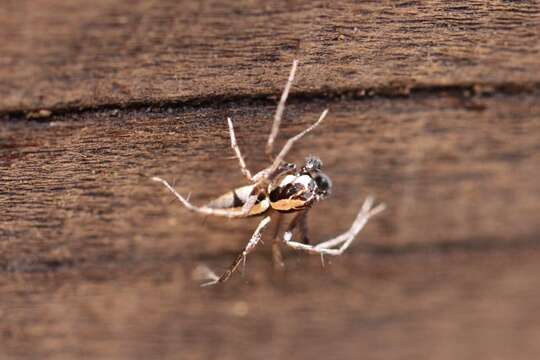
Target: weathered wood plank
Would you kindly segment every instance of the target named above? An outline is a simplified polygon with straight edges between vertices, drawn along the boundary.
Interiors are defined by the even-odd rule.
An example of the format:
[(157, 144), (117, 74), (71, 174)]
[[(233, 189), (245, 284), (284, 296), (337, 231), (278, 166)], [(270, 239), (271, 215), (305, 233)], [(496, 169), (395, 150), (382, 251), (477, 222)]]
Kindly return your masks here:
[[(0, 6), (0, 113), (52, 108), (57, 115), (38, 122), (11, 115), (0, 117), (0, 358), (61, 358), (271, 358), (458, 359), (497, 358), (538, 359), (540, 222), (540, 92), (540, 15), (538, 2), (356, 1), (258, 1), (95, 1), (3, 1)], [(371, 222), (347, 254), (321, 270), (319, 258), (286, 253), (287, 271), (283, 277), (271, 271), (268, 242), (249, 257), (245, 281), (236, 275), (224, 288), (199, 290), (193, 271), (202, 263), (218, 271), (228, 265), (256, 225), (256, 219), (230, 222), (189, 214), (149, 177), (156, 174), (176, 181), (177, 189), (201, 203), (243, 181), (229, 147), (225, 118), (231, 114), (236, 122), (240, 144), (251, 167), (257, 169), (265, 159), (262, 148), (275, 104), (264, 99), (279, 92), (294, 56), (303, 60), (284, 124), (282, 138), (300, 130), (328, 105), (332, 110), (325, 124), (297, 147), (289, 159), (298, 161), (311, 152), (322, 157), (336, 188), (331, 198), (315, 207), (310, 220), (313, 241), (324, 239), (346, 228), (366, 195), (371, 193), (387, 203), (389, 209)], [(408, 94), (408, 98), (364, 98), (366, 93)], [(83, 112), (69, 110), (78, 107), (92, 107)], [(466, 96), (493, 92), (492, 96)]]
[[(236, 278), (224, 289), (200, 289), (193, 285), (189, 269), (196, 265), (189, 260), (171, 264), (125, 263), (86, 270), (64, 271), (55, 274), (13, 275), (0, 274), (1, 303), (0, 344), (3, 356), (12, 359), (40, 358), (61, 359), (93, 358), (106, 359), (206, 359), (210, 358), (231, 359), (291, 358), (298, 359), (357, 359), (360, 353), (363, 359), (436, 359), (440, 360), (469, 359), (509, 359), (536, 360), (540, 354), (538, 335), (540, 328), (539, 306), (540, 286), (539, 248), (516, 251), (453, 252), (444, 256), (422, 253), (382, 256), (364, 256), (337, 260), (323, 271), (318, 269), (318, 259), (291, 264), (286, 278), (273, 279), (268, 269), (271, 265), (255, 255), (248, 263), (250, 285), (240, 285)], [(208, 265), (219, 266), (214, 260)]]
[[(232, 115), (238, 127), (238, 138), (252, 169), (258, 169), (265, 164), (262, 148), (270, 126), (273, 106), (255, 104), (207, 109), (172, 109), (168, 112), (109, 112), (84, 114), (43, 123), (22, 121), (2, 124), (7, 142), (0, 151), (1, 169), (0, 211), (2, 215), (0, 261), (1, 268), (21, 270), (104, 259), (201, 256), (239, 249), (255, 224), (254, 220), (229, 222), (209, 218), (204, 225), (200, 217), (185, 210), (159, 184), (149, 181), (154, 174), (175, 181), (180, 193), (192, 192), (194, 201), (201, 203), (244, 182), (229, 144), (225, 117)], [(288, 106), (283, 136), (291, 135), (315, 119), (324, 107), (330, 106), (331, 113), (323, 126), (298, 146), (290, 159), (301, 162), (304, 156), (312, 153), (321, 156), (336, 186), (332, 198), (318, 205), (312, 214), (314, 238), (322, 240), (346, 228), (366, 195), (373, 194), (388, 204), (389, 209), (369, 226), (359, 242), (389, 249), (411, 246), (439, 247), (455, 244), (467, 246), (538, 242), (540, 203), (540, 169), (539, 165), (540, 104), (538, 95), (476, 98), (474, 106), (455, 97), (416, 97), (409, 99), (299, 103)]]
[(274, 94), (278, 93), (293, 57), (298, 56), (303, 63), (295, 91), (340, 91), (390, 88), (395, 92), (406, 92), (413, 86), (477, 85), (478, 90), (485, 91), (494, 85), (521, 87), (540, 82), (540, 9), (537, 2), (469, 1), (457, 4), (450, 1), (378, 1), (368, 2), (346, 1), (200, 1), (82, 1), (45, 0), (38, 1), (3, 1), (0, 5), (0, 80), (0, 111), (87, 106), (140, 102), (145, 103), (240, 95)]

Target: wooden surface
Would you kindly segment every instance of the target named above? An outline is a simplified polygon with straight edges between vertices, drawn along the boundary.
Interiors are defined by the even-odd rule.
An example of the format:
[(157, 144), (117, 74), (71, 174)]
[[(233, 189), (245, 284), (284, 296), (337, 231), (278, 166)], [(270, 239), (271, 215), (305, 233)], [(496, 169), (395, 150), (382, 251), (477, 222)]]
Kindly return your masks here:
[[(540, 211), (540, 36), (539, 5), (535, 2), (396, 2), (271, 2), (108, 2), (3, 2), (1, 14), (0, 103), (0, 358), (98, 358), (102, 359), (194, 358), (284, 358), (449, 359), (538, 359), (540, 330), (539, 299)], [(158, 175), (175, 182), (178, 190), (200, 204), (243, 182), (227, 138), (226, 117), (232, 115), (248, 165), (255, 171), (266, 164), (263, 149), (275, 104), (294, 56), (302, 60), (286, 113), (279, 144), (311, 123), (326, 106), (331, 112), (321, 127), (296, 146), (288, 159), (299, 163), (308, 154), (320, 155), (336, 191), (309, 214), (313, 241), (321, 241), (347, 229), (364, 198), (372, 193), (389, 208), (371, 222), (344, 256), (328, 260), (323, 269), (318, 258), (286, 251), (286, 273), (273, 273), (268, 241), (248, 258), (246, 276), (235, 275), (225, 287), (199, 289), (196, 271), (203, 264), (219, 272), (228, 265), (256, 227), (257, 219), (234, 221), (200, 217), (183, 209), (151, 176)]]
[(194, 100), (275, 94), (282, 86), (282, 80), (295, 56), (300, 57), (303, 63), (295, 91), (331, 93), (350, 91), (361, 94), (365, 91), (405, 93), (417, 87), (458, 86), (479, 86), (480, 91), (490, 91), (493, 86), (527, 88), (540, 83), (540, 63), (538, 35), (540, 31), (540, 8), (536, 1), (469, 1), (457, 4), (451, 1), (429, 1), (418, 4), (413, 1), (360, 2), (350, 1), (175, 1), (110, 1), (21, 0), (3, 2), (0, 9), (0, 38), (5, 39), (0, 49), (0, 110), (26, 110), (38, 108), (92, 107), (106, 104), (159, 103), (176, 100)]

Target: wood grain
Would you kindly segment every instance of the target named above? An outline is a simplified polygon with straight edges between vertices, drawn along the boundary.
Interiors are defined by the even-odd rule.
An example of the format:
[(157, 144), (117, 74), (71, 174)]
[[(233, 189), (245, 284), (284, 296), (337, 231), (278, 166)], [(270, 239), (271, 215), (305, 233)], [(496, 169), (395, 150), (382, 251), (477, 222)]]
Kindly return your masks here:
[[(93, 1), (25, 0), (0, 3), (0, 232), (0, 359), (152, 359), (258, 359), (262, 358), (327, 359), (539, 359), (538, 260), (540, 249), (540, 116), (539, 3), (534, 1), (363, 1)], [(257, 219), (227, 221), (190, 214), (150, 177), (157, 175), (174, 182), (178, 190), (200, 204), (244, 182), (229, 144), (226, 116), (234, 118), (239, 143), (253, 171), (265, 165), (264, 147), (276, 101), (294, 56), (302, 60), (286, 112), (279, 144), (314, 121), (326, 106), (331, 110), (323, 125), (296, 146), (288, 159), (299, 163), (309, 154), (319, 155), (335, 186), (331, 198), (316, 205), (308, 218), (313, 241), (323, 241), (348, 227), (366, 195), (373, 194), (389, 209), (372, 220), (346, 254), (321, 264), (319, 258), (287, 251), (285, 273), (272, 272), (269, 237), (248, 259), (246, 275), (236, 274), (224, 287), (200, 289), (196, 271), (202, 264), (220, 272), (230, 264), (257, 224)]]
[[(540, 352), (537, 339), (540, 326), (538, 300), (540, 284), (537, 275), (539, 250), (456, 252), (444, 255), (408, 254), (341, 258), (323, 271), (316, 267), (317, 260), (290, 264), (286, 278), (277, 278), (267, 271), (271, 264), (256, 256), (249, 260), (249, 285), (241, 285), (236, 278), (224, 289), (201, 289), (193, 285), (189, 269), (196, 265), (191, 261), (169, 264), (130, 263), (56, 273), (27, 275), (0, 274), (2, 322), (0, 326), (3, 355), (9, 358), (45, 358), (64, 359), (83, 358), (118, 359), (237, 358), (254, 359), (292, 356), (299, 359), (327, 358), (356, 359), (360, 353), (365, 359), (451, 359), (504, 358), (535, 359)], [(219, 262), (207, 262), (212, 266), (218, 266)]]
[(417, 87), (448, 86), (476, 86), (478, 91), (489, 91), (495, 86), (526, 88), (540, 83), (540, 8), (537, 2), (469, 1), (458, 4), (446, 1), (379, 1), (367, 2), (345, 1), (200, 1), (98, 1), (24, 0), (3, 2), (0, 6), (0, 38), (4, 39), (0, 49), (0, 111), (26, 111), (43, 108), (54, 109), (101, 106), (107, 104), (157, 103), (237, 96), (274, 95), (281, 89), (292, 59), (299, 56), (302, 63), (295, 92), (330, 92), (353, 91), (361, 94), (383, 92), (406, 93)]
[[(156, 175), (175, 182), (180, 193), (192, 192), (194, 202), (203, 203), (245, 182), (230, 149), (225, 117), (232, 115), (238, 128), (238, 137), (250, 167), (256, 170), (264, 166), (263, 145), (270, 127), (272, 106), (247, 106), (228, 109), (189, 110), (170, 113), (131, 112), (114, 117), (112, 113), (92, 114), (74, 121), (68, 117), (45, 123), (16, 122), (9, 125), (9, 141), (2, 153), (3, 190), (0, 194), (4, 225), (1, 233), (6, 240), (0, 254), (0, 264), (5, 268), (17, 268), (27, 262), (31, 266), (60, 256), (59, 262), (89, 260), (107, 256), (133, 256), (137, 253), (159, 257), (209, 253), (218, 249), (238, 250), (255, 224), (252, 220), (225, 222), (209, 218), (205, 226), (199, 216), (188, 212), (160, 185), (149, 180)], [(317, 206), (312, 215), (316, 237), (321, 240), (348, 227), (365, 196), (372, 193), (388, 204), (388, 211), (367, 228), (364, 243), (380, 246), (433, 246), (457, 243), (509, 243), (537, 241), (540, 199), (538, 142), (540, 106), (536, 96), (482, 98), (475, 101), (485, 109), (481, 111), (467, 109), (459, 98), (446, 97), (289, 105), (282, 138), (297, 132), (315, 119), (324, 105), (333, 109), (326, 122), (317, 132), (301, 143), (290, 158), (298, 163), (310, 153), (318, 154), (325, 163), (325, 170), (333, 179), (335, 190), (331, 199)], [(231, 239), (223, 227), (239, 234)]]

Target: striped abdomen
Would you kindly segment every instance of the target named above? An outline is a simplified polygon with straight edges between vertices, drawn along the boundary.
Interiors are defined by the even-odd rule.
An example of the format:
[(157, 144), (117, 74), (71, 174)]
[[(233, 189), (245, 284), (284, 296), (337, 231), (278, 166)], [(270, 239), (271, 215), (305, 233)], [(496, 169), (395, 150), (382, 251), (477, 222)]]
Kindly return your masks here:
[[(207, 206), (216, 209), (241, 209), (251, 195), (256, 193), (255, 185), (247, 185), (228, 192), (224, 194), (216, 199), (211, 201)], [(270, 202), (264, 193), (259, 193), (256, 203), (248, 214), (250, 216), (261, 214), (267, 211), (270, 206)]]

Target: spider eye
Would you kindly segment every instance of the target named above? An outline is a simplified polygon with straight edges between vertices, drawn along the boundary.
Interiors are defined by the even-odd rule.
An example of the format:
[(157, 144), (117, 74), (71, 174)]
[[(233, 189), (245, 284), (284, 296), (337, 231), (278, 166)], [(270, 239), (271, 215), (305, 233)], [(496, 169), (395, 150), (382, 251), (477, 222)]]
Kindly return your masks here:
[(331, 192), (332, 183), (329, 177), (322, 173), (319, 173), (313, 177), (317, 185), (318, 189), (318, 193), (324, 197), (329, 195)]
[(321, 170), (322, 165), (322, 161), (317, 157), (313, 156), (309, 156), (308, 158), (307, 156), (305, 163), (304, 168), (306, 172), (317, 171)]

